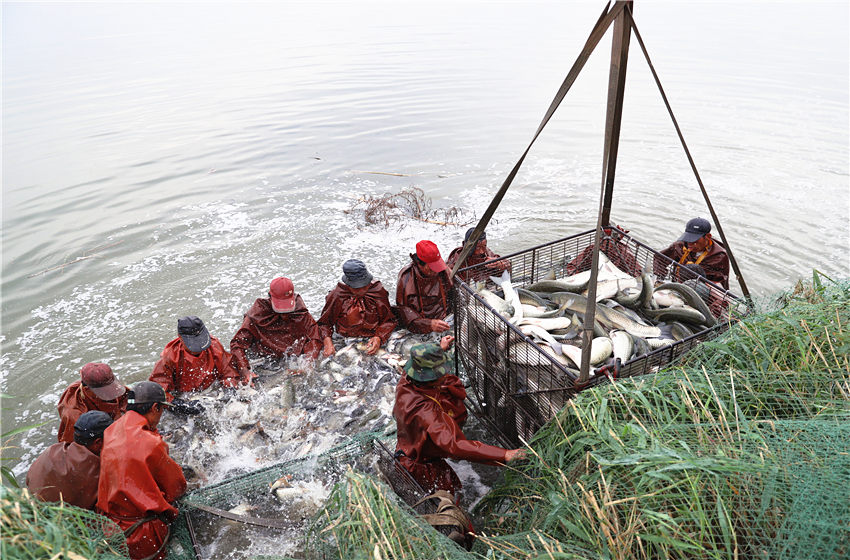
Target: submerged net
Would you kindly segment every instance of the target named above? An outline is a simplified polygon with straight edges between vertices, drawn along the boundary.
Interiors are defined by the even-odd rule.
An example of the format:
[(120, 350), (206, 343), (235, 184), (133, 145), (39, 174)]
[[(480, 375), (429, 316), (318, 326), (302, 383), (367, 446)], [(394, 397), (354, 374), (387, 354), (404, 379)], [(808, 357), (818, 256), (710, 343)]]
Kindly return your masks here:
[(5, 559), (33, 558), (94, 558), (108, 560), (118, 560), (130, 558), (123, 533), (111, 520), (94, 512), (62, 503), (43, 502), (31, 496), (28, 491), (0, 486), (0, 523), (2, 535), (0, 539), (0, 556)]

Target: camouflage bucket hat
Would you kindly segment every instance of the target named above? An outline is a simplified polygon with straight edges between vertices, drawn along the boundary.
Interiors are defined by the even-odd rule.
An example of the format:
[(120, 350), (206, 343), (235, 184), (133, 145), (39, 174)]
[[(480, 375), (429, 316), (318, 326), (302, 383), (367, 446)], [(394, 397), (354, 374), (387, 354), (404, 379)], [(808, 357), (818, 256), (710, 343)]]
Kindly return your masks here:
[(407, 376), (416, 381), (421, 382), (429, 382), (438, 379), (444, 375), (452, 373), (454, 365), (453, 361), (447, 353), (443, 351), (439, 344), (433, 343), (423, 343), (412, 346), (410, 353), (410, 357), (403, 367)]

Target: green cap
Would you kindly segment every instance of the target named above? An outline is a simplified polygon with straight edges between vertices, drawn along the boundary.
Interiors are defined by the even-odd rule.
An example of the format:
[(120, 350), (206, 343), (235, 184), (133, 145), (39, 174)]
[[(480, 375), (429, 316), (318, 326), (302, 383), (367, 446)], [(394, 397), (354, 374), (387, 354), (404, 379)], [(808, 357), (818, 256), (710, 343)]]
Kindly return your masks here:
[(411, 348), (410, 357), (403, 368), (407, 376), (416, 381), (421, 382), (429, 382), (438, 379), (444, 375), (452, 373), (454, 366), (453, 361), (447, 353), (443, 351), (439, 344), (433, 343), (424, 343), (415, 345)]

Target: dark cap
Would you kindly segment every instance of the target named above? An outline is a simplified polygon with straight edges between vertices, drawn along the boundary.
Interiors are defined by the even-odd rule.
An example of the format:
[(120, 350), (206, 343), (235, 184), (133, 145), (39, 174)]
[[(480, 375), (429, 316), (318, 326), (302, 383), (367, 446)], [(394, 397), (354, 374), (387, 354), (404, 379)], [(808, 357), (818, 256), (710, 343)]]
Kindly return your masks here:
[(275, 312), (280, 313), (288, 313), (294, 311), (296, 304), (296, 296), (294, 292), (294, 286), (291, 280), (285, 277), (278, 277), (271, 281), (269, 293), (271, 305)]
[(701, 218), (694, 218), (686, 223), (685, 233), (677, 240), (687, 243), (693, 243), (711, 231), (711, 225), (708, 220)]
[(74, 441), (81, 445), (88, 445), (98, 439), (103, 437), (103, 432), (113, 421), (110, 415), (105, 412), (93, 410), (84, 413), (80, 416), (74, 425)]
[(361, 261), (357, 259), (350, 259), (345, 262), (342, 267), (344, 274), (341, 279), (343, 283), (353, 288), (361, 288), (371, 283), (373, 277), (368, 271), (365, 264)]
[(100, 399), (106, 401), (114, 400), (124, 394), (126, 390), (124, 386), (117, 381), (111, 368), (106, 363), (88, 363), (81, 368), (81, 378), (82, 384), (86, 387)]
[(435, 343), (424, 343), (414, 345), (410, 351), (410, 358), (403, 367), (407, 376), (416, 381), (421, 382), (428, 382), (433, 381), (453, 371), (454, 367), (453, 361), (446, 352), (444, 352), (440, 345)]
[(178, 319), (177, 326), (177, 331), (179, 336), (188, 350), (194, 354), (199, 354), (208, 348), (211, 343), (210, 335), (202, 320), (196, 316), (188, 316)]
[[(464, 243), (466, 243), (470, 238), (475, 228), (469, 228), (466, 232), (464, 238)], [(482, 231), (478, 241), (486, 240), (486, 231)]]
[(142, 381), (135, 384), (129, 392), (128, 404), (160, 403), (169, 406), (165, 391), (162, 386), (155, 382), (149, 381)]

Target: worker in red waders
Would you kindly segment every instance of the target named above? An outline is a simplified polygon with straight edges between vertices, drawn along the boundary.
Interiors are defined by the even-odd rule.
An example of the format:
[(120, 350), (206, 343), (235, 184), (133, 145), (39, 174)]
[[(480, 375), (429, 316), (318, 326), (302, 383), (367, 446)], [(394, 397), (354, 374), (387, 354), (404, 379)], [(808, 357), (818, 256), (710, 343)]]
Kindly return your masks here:
[[(211, 335), (201, 319), (196, 316), (188, 316), (177, 319), (177, 337), (167, 344), (148, 379), (159, 384), (163, 387), (172, 406), (170, 410), (176, 414), (193, 415), (203, 412), (202, 403), (184, 398), (184, 394), (205, 390), (217, 381), (225, 388), (236, 388), (241, 378), (231, 362), (233, 357), (223, 347), (219, 340)], [(245, 379), (246, 384), (251, 380)]]
[[(468, 284), (470, 280), (481, 281), (487, 281), (490, 276), (501, 276), (504, 271), (511, 272), (511, 263), (508, 259), (498, 260), (490, 263), (485, 267), (480, 267), (471, 272), (462, 270), (463, 268), (475, 266), (496, 259), (500, 259), (499, 255), (492, 251), (487, 244), (486, 232), (482, 231), (477, 243), (464, 262), (456, 275)], [(447, 269), (453, 269), (459, 259), (460, 254), (468, 243), (475, 228), (469, 228), (465, 234), (463, 244), (457, 248), (453, 249), (446, 260)]]
[(86, 412), (79, 417), (74, 425), (74, 441), (53, 444), (34, 461), (27, 474), (26, 485), (31, 494), (44, 501), (65, 503), (85, 509), (93, 509), (97, 501), (100, 466), (100, 454), (103, 442), (103, 432), (113, 421), (107, 413), (95, 410)]
[(323, 338), (324, 349), (323, 354), (328, 357), (336, 353), (332, 338), (334, 330), (340, 335), (346, 337), (364, 337), (368, 339), (366, 354), (374, 355), (387, 340), (398, 324), (390, 304), (387, 292), (379, 281), (375, 281), (364, 263), (357, 259), (349, 259), (342, 265), (343, 276), (336, 286), (326, 297), (326, 303), (318, 322)]
[(465, 438), (461, 429), (468, 415), (464, 402), (466, 392), (460, 379), (453, 374), (454, 364), (447, 351), (455, 337), (445, 336), (439, 344), (431, 343), (418, 344), (412, 347), (410, 358), (403, 367), (404, 374), (398, 382), (393, 413), (397, 423), (397, 436), (396, 457), (400, 463), (426, 491), (445, 490), (457, 497), (462, 485), (457, 475), (444, 459), (465, 460), (493, 465), (500, 465), (526, 457), (523, 449), (508, 450)]
[(105, 430), (98, 493), (97, 509), (118, 524), (125, 534), (130, 555), (133, 560), (146, 559), (152, 560), (165, 558), (171, 523), (177, 518), (178, 510), (172, 503), (185, 492), (187, 484), (181, 468), (168, 454), (168, 448), (156, 428), (165, 407), (169, 406), (165, 392), (159, 384), (148, 381), (136, 383), (129, 394), (127, 413)]
[(400, 326), (416, 333), (443, 332), (449, 330), (450, 324), (445, 319), (451, 312), (453, 304), (453, 293), (452, 282), (448, 275), (447, 267), (441, 256), (436, 244), (428, 240), (422, 240), (416, 244), (416, 252), (410, 255), (411, 261), (399, 273), (397, 281), (396, 310)]
[(245, 315), (241, 326), (230, 342), (230, 350), (233, 356), (234, 365), (243, 380), (258, 377), (251, 372), (247, 353), (279, 359), (288, 356), (305, 356), (311, 361), (316, 359), (321, 351), (323, 342), (319, 326), (307, 309), (300, 295), (295, 293), (293, 283), (289, 278), (277, 277), (270, 284), (268, 298), (257, 299)]
[(74, 442), (74, 426), (79, 417), (87, 411), (96, 410), (108, 413), (113, 420), (117, 420), (126, 410), (127, 399), (125, 393), (127, 389), (124, 385), (118, 382), (110, 366), (104, 363), (88, 363), (82, 367), (79, 380), (71, 384), (62, 394), (57, 407), (60, 418), (60, 424), (57, 438), (59, 442)]

